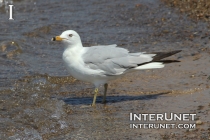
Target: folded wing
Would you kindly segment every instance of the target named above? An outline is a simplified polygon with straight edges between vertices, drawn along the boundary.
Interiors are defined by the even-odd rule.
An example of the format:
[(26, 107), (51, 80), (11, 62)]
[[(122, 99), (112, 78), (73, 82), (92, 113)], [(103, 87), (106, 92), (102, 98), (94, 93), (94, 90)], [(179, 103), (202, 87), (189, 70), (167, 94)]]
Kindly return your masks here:
[(139, 52), (137, 53), (129, 53), (129, 51), (123, 48), (119, 48), (115, 46), (117, 45), (110, 45), (106, 46), (100, 46), (86, 47), (86, 52), (82, 55), (85, 65), (91, 69), (97, 70), (98, 69), (103, 70), (105, 75), (119, 75), (125, 72), (125, 71), (139, 66), (139, 64), (142, 64), (150, 62), (154, 59), (152, 58), (157, 54), (147, 54)]

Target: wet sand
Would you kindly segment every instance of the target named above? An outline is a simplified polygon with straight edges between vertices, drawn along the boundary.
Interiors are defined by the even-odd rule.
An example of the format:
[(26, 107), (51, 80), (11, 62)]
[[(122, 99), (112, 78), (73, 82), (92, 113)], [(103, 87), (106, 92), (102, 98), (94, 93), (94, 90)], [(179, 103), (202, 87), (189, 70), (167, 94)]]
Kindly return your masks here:
[(177, 8), (181, 13), (186, 13), (187, 15), (188, 16), (194, 19), (195, 20), (201, 20), (208, 21), (209, 23), (210, 19), (210, 11), (209, 7), (210, 5), (210, 1), (206, 0), (196, 1), (191, 1), (175, 0), (163, 0), (161, 1), (165, 2), (168, 6)]
[[(107, 2), (106, 0), (99, 2), (92, 0), (88, 2), (82, 2), (74, 1), (70, 2), (64, 1), (24, 1), (14, 0), (14, 21), (7, 21), (8, 15), (5, 5), (0, 8), (0, 16), (1, 28), (0, 37), (0, 60), (1, 64), (0, 83), (0, 139), (14, 140), (19, 139), (50, 140), (67, 139), (154, 139), (160, 140), (165, 139), (201, 139), (205, 140), (210, 138), (210, 88), (210, 78), (209, 80), (210, 72), (209, 23), (204, 20), (195, 20), (185, 13), (180, 13), (178, 8), (169, 7), (168, 5), (157, 0), (134, 0), (133, 3), (121, 1)], [(69, 29), (77, 30), (81, 36), (84, 46), (103, 44), (117, 44), (121, 47), (128, 48), (131, 52), (144, 51), (148, 52), (161, 51), (181, 50), (183, 51), (169, 58), (181, 60), (181, 63), (168, 64), (165, 68), (160, 69), (140, 71), (126, 75), (110, 83), (107, 95), (107, 104), (101, 104), (102, 97), (97, 97), (97, 106), (89, 108), (80, 108), (84, 105), (91, 104), (93, 95), (93, 85), (79, 81), (68, 75), (61, 58), (63, 49), (61, 44), (50, 41), (51, 37), (58, 35), (63, 31)], [(130, 124), (139, 122), (133, 122), (129, 120), (129, 113), (166, 113), (196, 113), (196, 120), (188, 123), (196, 123), (196, 129), (131, 129)], [(182, 121), (173, 121), (169, 123), (187, 123)], [(103, 94), (103, 86), (99, 91)], [(140, 123), (151, 123), (149, 122), (141, 121)]]

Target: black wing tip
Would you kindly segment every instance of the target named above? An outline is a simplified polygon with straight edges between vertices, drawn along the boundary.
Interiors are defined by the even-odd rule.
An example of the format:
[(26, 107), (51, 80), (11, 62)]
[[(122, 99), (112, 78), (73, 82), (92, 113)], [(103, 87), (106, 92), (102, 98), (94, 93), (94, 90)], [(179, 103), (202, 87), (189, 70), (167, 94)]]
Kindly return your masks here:
[(171, 52), (174, 52), (174, 54), (181, 52), (183, 50), (176, 50)]
[(183, 50), (174, 50), (176, 51), (164, 52), (157, 52), (153, 54), (157, 54), (153, 57), (153, 61), (158, 61), (170, 56), (171, 56), (178, 53), (182, 51)]
[(158, 52), (154, 52), (144, 53), (147, 54), (160, 54), (162, 53), (167, 54), (165, 53), (169, 54), (167, 53), (175, 54), (181, 52), (183, 50), (173, 50), (175, 51), (171, 51), (165, 52), (164, 51)]
[(178, 62), (182, 62), (178, 60), (161, 60), (159, 61), (155, 61), (158, 62), (162, 62), (164, 64), (173, 63)]

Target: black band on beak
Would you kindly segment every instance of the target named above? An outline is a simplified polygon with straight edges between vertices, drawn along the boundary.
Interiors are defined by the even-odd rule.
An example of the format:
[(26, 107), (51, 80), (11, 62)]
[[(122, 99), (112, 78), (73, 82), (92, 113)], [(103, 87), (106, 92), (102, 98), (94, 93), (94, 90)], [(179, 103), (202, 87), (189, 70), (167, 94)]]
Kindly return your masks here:
[(51, 40), (51, 41), (55, 41), (56, 39), (54, 36)]

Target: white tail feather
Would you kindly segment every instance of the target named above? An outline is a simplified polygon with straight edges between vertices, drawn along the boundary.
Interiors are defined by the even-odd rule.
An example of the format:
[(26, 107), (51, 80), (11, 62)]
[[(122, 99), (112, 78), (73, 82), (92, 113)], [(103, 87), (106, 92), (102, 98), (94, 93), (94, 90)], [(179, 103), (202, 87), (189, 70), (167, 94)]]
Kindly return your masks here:
[(136, 70), (141, 69), (150, 69), (163, 68), (164, 66), (165, 65), (161, 62), (154, 62), (150, 63), (143, 65), (140, 66), (133, 69), (138, 69)]

